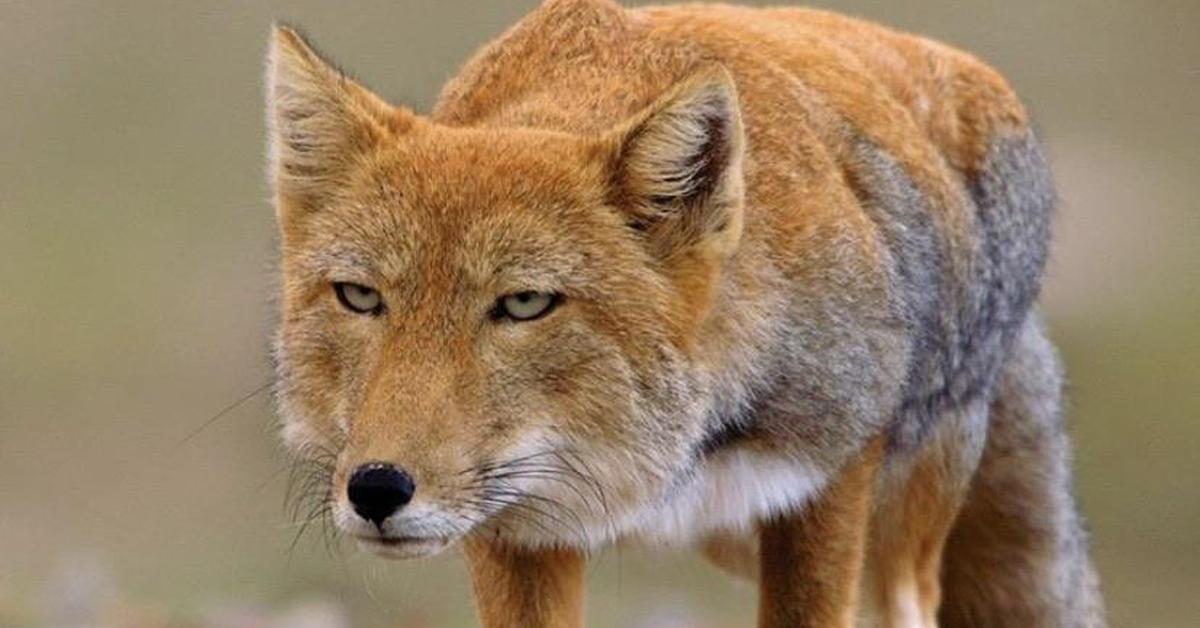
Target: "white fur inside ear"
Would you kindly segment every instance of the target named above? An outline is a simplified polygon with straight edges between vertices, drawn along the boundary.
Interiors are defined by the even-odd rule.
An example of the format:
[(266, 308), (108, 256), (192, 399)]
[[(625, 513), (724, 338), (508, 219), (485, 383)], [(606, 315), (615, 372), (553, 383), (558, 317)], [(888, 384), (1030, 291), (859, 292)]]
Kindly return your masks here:
[(745, 140), (736, 88), (728, 71), (719, 66), (709, 66), (688, 78), (616, 132), (619, 149), (616, 159), (617, 203), (631, 215), (631, 224), (648, 233), (655, 255), (666, 257), (682, 247), (705, 243), (718, 255), (728, 255), (736, 246), (741, 234), (744, 188), (743, 157)]
[(339, 150), (344, 129), (340, 119), (342, 115), (335, 91), (328, 81), (328, 69), (295, 32), (285, 27), (275, 27), (268, 56), (266, 79), (270, 169), (277, 185), (293, 178), (296, 172), (319, 172), (323, 159), (328, 159)]
[[(702, 192), (701, 186), (717, 184), (705, 179), (706, 169), (712, 167), (714, 159), (729, 160), (731, 149), (734, 111), (735, 103), (731, 102), (731, 96), (721, 84), (711, 84), (656, 114), (639, 131), (627, 156), (627, 165), (629, 177), (643, 186), (639, 192), (649, 197), (672, 199), (686, 199)], [(717, 164), (721, 168), (727, 168), (729, 164)]]
[(392, 131), (402, 127), (406, 118), (369, 91), (328, 64), (295, 32), (285, 27), (276, 27), (269, 54), (266, 80), (268, 108), (269, 145), (268, 149), (270, 177), (274, 190), (281, 196), (318, 205), (345, 173), (346, 169)]

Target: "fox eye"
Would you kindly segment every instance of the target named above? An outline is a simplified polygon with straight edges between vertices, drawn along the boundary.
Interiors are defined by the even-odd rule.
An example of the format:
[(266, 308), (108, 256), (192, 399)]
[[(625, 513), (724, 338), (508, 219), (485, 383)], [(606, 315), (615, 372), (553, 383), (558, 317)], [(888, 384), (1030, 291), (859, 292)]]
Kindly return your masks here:
[(339, 302), (348, 309), (356, 313), (377, 315), (382, 312), (383, 308), (382, 298), (378, 291), (372, 288), (358, 284), (347, 282), (335, 282), (333, 286)]
[(517, 321), (530, 321), (544, 316), (554, 309), (561, 301), (561, 294), (530, 291), (525, 291), (501, 297), (493, 311), (493, 318), (507, 318)]

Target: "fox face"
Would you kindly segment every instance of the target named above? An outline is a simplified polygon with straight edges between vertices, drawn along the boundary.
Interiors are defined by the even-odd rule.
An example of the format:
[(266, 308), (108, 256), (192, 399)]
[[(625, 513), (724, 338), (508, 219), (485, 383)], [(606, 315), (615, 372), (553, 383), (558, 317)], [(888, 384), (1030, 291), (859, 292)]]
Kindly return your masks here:
[(619, 534), (621, 523), (668, 493), (692, 468), (709, 427), (702, 394), (711, 378), (695, 348), (700, 323), (713, 306), (714, 287), (741, 234), (743, 133), (732, 78), (720, 67), (702, 67), (644, 110), (591, 137), (532, 129), (449, 127), (390, 105), (328, 66), (294, 32), (280, 27), (274, 34), (268, 73), (271, 176), (282, 245), (282, 316), (276, 338), (277, 388), (285, 441), (299, 456), (325, 468), (324, 487), (337, 528), (383, 554), (402, 557), (433, 553), (468, 534), (486, 532), (544, 544), (582, 544)]

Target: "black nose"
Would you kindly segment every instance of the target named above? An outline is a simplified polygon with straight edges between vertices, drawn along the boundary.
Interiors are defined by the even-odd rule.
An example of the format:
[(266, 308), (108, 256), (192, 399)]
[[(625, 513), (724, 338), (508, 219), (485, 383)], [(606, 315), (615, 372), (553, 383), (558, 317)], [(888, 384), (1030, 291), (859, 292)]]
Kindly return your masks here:
[(357, 514), (381, 527), (387, 518), (411, 500), (415, 490), (415, 485), (409, 475), (391, 465), (383, 463), (370, 463), (357, 468), (349, 480), (347, 492), (349, 500)]

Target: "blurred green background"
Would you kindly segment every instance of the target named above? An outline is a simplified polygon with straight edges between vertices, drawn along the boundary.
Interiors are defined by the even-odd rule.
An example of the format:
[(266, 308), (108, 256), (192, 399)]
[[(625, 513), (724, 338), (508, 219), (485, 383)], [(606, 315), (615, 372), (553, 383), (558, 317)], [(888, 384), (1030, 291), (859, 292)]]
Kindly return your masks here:
[[(454, 554), (419, 563), (388, 564), (346, 546), (329, 554), (316, 532), (289, 548), (295, 532), (282, 506), (286, 475), (266, 394), (259, 395), (181, 446), (179, 441), (228, 403), (264, 384), (274, 278), (274, 224), (263, 179), (262, 69), (268, 26), (277, 17), (303, 25), (323, 48), (387, 98), (424, 110), (464, 57), (537, 2), (16, 2), (0, 0), (0, 626), (456, 626), (474, 623), (463, 570)], [(1058, 236), (1043, 305), (1068, 364), (1079, 496), (1092, 528), (1094, 548), (1115, 626), (1200, 626), (1200, 201), (1200, 1), (940, 0), (921, 3), (849, 0), (817, 3), (933, 36), (975, 51), (1007, 74), (1035, 111), (1048, 141), (1062, 197)], [(595, 626), (750, 626), (755, 592), (683, 554), (610, 553), (592, 568), (589, 609)]]

